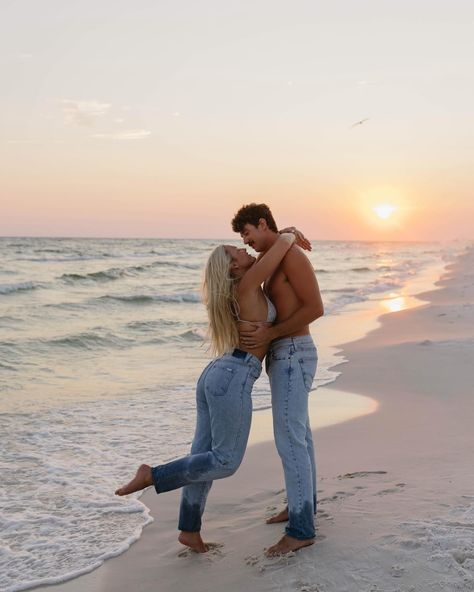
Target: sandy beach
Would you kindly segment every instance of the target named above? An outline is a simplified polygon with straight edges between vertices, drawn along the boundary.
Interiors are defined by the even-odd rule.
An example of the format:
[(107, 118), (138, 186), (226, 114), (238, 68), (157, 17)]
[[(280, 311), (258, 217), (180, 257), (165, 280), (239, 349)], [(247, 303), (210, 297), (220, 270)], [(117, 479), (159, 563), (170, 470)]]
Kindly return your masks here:
[[(472, 73), (474, 2), (249, 2), (76, 2), (3, 1), (0, 25), (5, 92), (0, 95), (2, 167), (0, 200), (0, 592), (451, 592), (474, 592), (474, 241)], [(317, 350), (317, 369), (311, 384), (301, 357), (315, 451), (311, 495), (298, 475), (286, 482), (307, 502), (318, 491), (314, 542), (298, 552), (269, 559), (264, 554), (281, 540), (287, 523), (266, 524), (270, 516), (283, 516), (287, 504), (283, 467), (274, 442), (271, 386), (264, 364), (241, 413), (242, 429), (252, 423), (248, 444), (236, 440), (240, 463), (235, 475), (213, 482), (202, 519), (202, 538), (210, 550), (200, 555), (178, 543), (181, 490), (157, 494), (154, 487), (119, 496), (142, 464), (157, 467), (189, 455), (197, 428), (196, 386), (229, 330), (219, 321), (243, 321), (274, 318), (255, 282), (257, 275), (276, 310), (277, 327), (266, 334), (295, 333), (307, 322)], [(220, 366), (206, 375), (228, 391), (237, 392), (234, 368)], [(290, 380), (278, 420), (298, 409), (291, 365), (284, 371)], [(278, 243), (278, 234), (294, 234), (296, 243), (283, 256)], [(226, 442), (236, 424), (233, 409), (222, 430)], [(238, 337), (242, 348), (258, 346), (259, 335)], [(208, 406), (228, 407), (214, 396)]]
[(474, 249), (470, 249), (449, 266), (436, 290), (418, 295), (424, 305), (381, 316), (379, 326), (362, 339), (343, 344), (343, 354), (348, 360), (335, 384), (316, 390), (311, 399), (312, 418), (318, 414), (318, 398), (339, 391), (363, 395), (376, 401), (371, 412), (346, 422), (314, 430), (318, 469), (318, 535), (314, 545), (290, 556), (268, 560), (262, 552), (282, 535), (282, 525), (265, 525), (265, 518), (284, 505), (283, 474), (273, 441), (258, 441), (262, 423), (270, 424), (270, 412), (261, 412), (253, 426), (254, 436), (240, 470), (233, 477), (215, 483), (209, 497), (202, 538), (215, 544), (209, 554), (197, 555), (182, 548), (176, 540), (179, 491), (158, 496), (150, 489), (141, 499), (150, 508), (154, 521), (127, 552), (104, 563), (99, 569), (61, 585), (42, 589), (68, 592), (83, 591), (230, 591), (371, 592), (474, 591), (474, 486), (471, 467), (474, 454), (473, 422), (474, 302)]

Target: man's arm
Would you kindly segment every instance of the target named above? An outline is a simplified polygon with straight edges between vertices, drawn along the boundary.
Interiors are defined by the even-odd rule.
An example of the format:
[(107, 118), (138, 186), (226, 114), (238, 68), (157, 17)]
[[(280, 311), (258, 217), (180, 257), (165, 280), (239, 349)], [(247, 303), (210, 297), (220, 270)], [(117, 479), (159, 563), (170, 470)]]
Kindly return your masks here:
[[(284, 233), (292, 233), (295, 237), (295, 244), (305, 250), (310, 251), (312, 250), (312, 246), (310, 241), (305, 237), (303, 233), (293, 226), (294, 227), (288, 227), (284, 229), (278, 231), (280, 235)], [(257, 260), (258, 262), (265, 253), (259, 253), (257, 256)]]
[(324, 310), (319, 288), (315, 274), (311, 264), (302, 251), (294, 247), (286, 255), (281, 265), (282, 270), (288, 279), (299, 301), (300, 305), (290, 317), (279, 323), (270, 327), (258, 326), (252, 331), (242, 331), (240, 334), (242, 342), (249, 347), (258, 347), (277, 338), (294, 333), (324, 314)]

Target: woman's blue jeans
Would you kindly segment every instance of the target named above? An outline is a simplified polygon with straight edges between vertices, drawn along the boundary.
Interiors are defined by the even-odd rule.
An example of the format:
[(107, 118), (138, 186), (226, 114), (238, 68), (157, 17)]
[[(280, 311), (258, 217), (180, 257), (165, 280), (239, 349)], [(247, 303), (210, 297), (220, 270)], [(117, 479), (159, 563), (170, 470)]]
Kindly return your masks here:
[(315, 375), (317, 363), (317, 351), (310, 335), (278, 339), (272, 342), (266, 357), (267, 372), (270, 380), (272, 399), (273, 425), (276, 446), (283, 465), (288, 503), (289, 521), (285, 532), (291, 537), (302, 540), (315, 537), (314, 516), (316, 509), (316, 469), (312, 436), (308, 412), (308, 396)]
[(254, 382), (259, 377), (262, 367), (260, 360), (253, 355), (237, 349), (231, 354), (226, 354), (214, 360), (205, 368), (198, 381), (196, 391), (197, 419), (196, 428), (190, 455), (168, 463), (152, 468), (152, 477), (157, 494), (183, 487), (180, 510), (179, 529), (190, 532), (198, 532), (201, 528), (201, 521), (209, 491), (212, 485), (213, 480), (225, 478), (235, 473), (242, 461), (247, 444), (250, 429), (252, 413), (252, 403), (251, 394)]

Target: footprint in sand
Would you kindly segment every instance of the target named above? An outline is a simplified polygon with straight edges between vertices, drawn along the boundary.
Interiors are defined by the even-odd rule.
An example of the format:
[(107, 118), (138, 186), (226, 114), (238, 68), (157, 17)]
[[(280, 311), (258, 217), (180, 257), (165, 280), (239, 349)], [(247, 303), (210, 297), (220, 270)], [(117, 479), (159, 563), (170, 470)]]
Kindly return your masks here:
[(315, 584), (307, 583), (301, 581), (297, 581), (296, 584), (297, 590), (300, 592), (322, 592), (320, 588)]
[(396, 493), (400, 491), (405, 487), (405, 483), (399, 483), (394, 486), (396, 487), (385, 489), (380, 491), (373, 495), (380, 495), (378, 496), (394, 493)]
[(387, 474), (387, 471), (381, 470), (377, 470), (379, 471), (362, 471), (344, 474), (345, 475), (340, 475), (339, 474), (338, 479), (350, 479), (360, 477), (366, 477), (370, 475), (378, 475)]
[(421, 542), (411, 539), (400, 539), (399, 542), (400, 547), (409, 550), (417, 549), (421, 547)]
[(474, 559), (474, 553), (472, 552), (467, 551), (463, 550), (454, 550), (451, 554), (454, 559), (458, 564), (462, 566), (466, 561), (466, 560), (470, 560)]
[(390, 569), (390, 573), (392, 577), (401, 577), (403, 576), (405, 572), (405, 568), (399, 565), (392, 565)]
[(317, 516), (318, 518), (333, 519), (333, 517), (328, 513), (322, 510), (317, 510)]
[(253, 566), (257, 565), (260, 561), (260, 556), (258, 555), (251, 555), (246, 557), (245, 556), (245, 561), (246, 565)]
[(217, 558), (225, 557), (225, 554), (222, 550), (224, 545), (220, 543), (209, 542), (211, 543), (206, 543), (208, 546), (208, 553), (199, 553), (189, 548), (183, 549), (178, 553), (178, 557), (185, 558), (190, 557), (201, 556), (205, 559), (211, 561)]
[(326, 497), (321, 499), (318, 503), (320, 503), (331, 502), (345, 499), (346, 497), (350, 497), (355, 495), (354, 493), (350, 492), (341, 491), (337, 491), (336, 493), (331, 496)]
[(263, 572), (267, 570), (275, 567), (279, 568), (290, 564), (295, 556), (296, 556), (295, 552), (290, 552), (284, 555), (273, 557), (267, 557), (263, 554), (246, 556), (245, 561), (246, 565), (253, 566), (257, 568), (259, 572)]

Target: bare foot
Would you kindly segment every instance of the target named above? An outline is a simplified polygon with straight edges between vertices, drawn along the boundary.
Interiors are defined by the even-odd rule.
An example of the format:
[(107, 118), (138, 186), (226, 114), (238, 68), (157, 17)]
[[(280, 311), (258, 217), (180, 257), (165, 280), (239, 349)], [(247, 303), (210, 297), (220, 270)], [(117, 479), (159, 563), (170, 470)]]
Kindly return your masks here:
[(142, 464), (137, 471), (135, 477), (126, 485), (121, 487), (115, 491), (115, 494), (119, 496), (123, 496), (143, 489), (154, 484), (151, 475), (151, 467), (145, 464)]
[(266, 520), (266, 524), (268, 524), (279, 523), (288, 521), (289, 517), (288, 511), (288, 507), (286, 507), (286, 508), (277, 514), (276, 514), (272, 516)]
[(195, 532), (181, 531), (178, 537), (179, 542), (184, 545), (188, 547), (194, 551), (198, 553), (206, 553), (209, 549), (209, 545), (204, 543), (199, 532)]
[(265, 557), (273, 557), (286, 554), (293, 551), (296, 551), (304, 547), (312, 545), (314, 543), (314, 539), (310, 539), (302, 540), (296, 539), (285, 534), (278, 542), (277, 544), (269, 548), (265, 552)]

